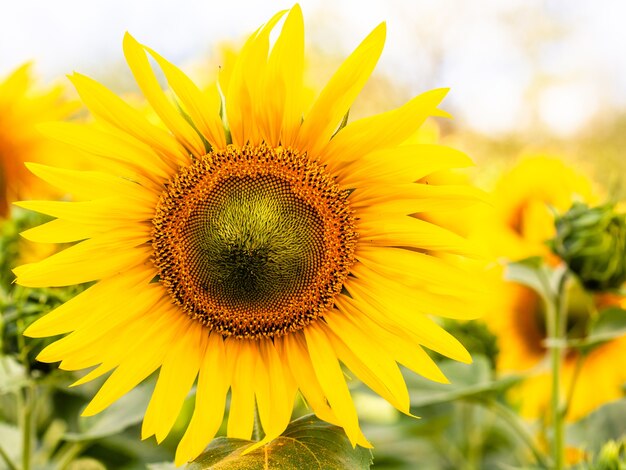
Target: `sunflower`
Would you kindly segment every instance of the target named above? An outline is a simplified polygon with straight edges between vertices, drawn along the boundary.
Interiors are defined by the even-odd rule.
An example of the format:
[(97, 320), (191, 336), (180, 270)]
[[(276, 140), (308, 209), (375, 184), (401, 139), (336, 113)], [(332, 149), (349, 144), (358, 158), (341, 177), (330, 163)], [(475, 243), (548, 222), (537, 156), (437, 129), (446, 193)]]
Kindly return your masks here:
[[(70, 333), (44, 349), (37, 358), (45, 362), (61, 361), (60, 369), (77, 370), (97, 366), (75, 383), (82, 384), (112, 371), (83, 414), (97, 414), (160, 368), (160, 372), (143, 422), (142, 438), (154, 435), (159, 443), (168, 435), (191, 388), (197, 380), (194, 413), (176, 450), (177, 464), (195, 458), (219, 430), (229, 393), (228, 437), (251, 439), (256, 407), (265, 436), (256, 447), (280, 435), (288, 424), (298, 391), (318, 417), (343, 428), (353, 445), (371, 446), (362, 433), (341, 364), (404, 413), (409, 413), (409, 397), (398, 363), (434, 381), (447, 381), (425, 348), (466, 363), (472, 360), (465, 348), (430, 317), (469, 318), (468, 302), (481, 295), (472, 273), (434, 254), (473, 255), (474, 247), (460, 236), (408, 214), (451, 208), (482, 195), (473, 189), (413, 183), (435, 171), (472, 164), (467, 155), (438, 145), (399, 146), (431, 115), (446, 115), (437, 109), (448, 90), (440, 89), (421, 94), (398, 109), (343, 125), (348, 110), (372, 72), (385, 42), (385, 24), (376, 27), (342, 64), (308, 110), (302, 110), (303, 20), (299, 6), (277, 14), (247, 40), (236, 60), (229, 82), (205, 94), (175, 66), (127, 34), (124, 39), (124, 54), (140, 88), (168, 130), (149, 123), (144, 116), (94, 80), (75, 73), (70, 79), (97, 122), (93, 125), (58, 123), (49, 125), (45, 131), (91, 155), (99, 171), (76, 171), (29, 164), (34, 174), (74, 195), (74, 202), (26, 201), (18, 205), (56, 217), (53, 221), (25, 232), (24, 237), (41, 242), (78, 242), (71, 247), (40, 262), (16, 268), (17, 282), (25, 286), (61, 286), (97, 280), (90, 288), (29, 326), (25, 335), (39, 337)], [(157, 62), (170, 86), (175, 102), (160, 89), (148, 57)], [(283, 19), (281, 30), (270, 48), (270, 34)]]
[[(481, 232), (496, 255), (514, 261), (530, 256), (540, 256), (553, 266), (561, 261), (549, 251), (545, 242), (555, 235), (554, 212), (566, 212), (575, 201), (593, 202), (597, 199), (590, 180), (566, 165), (559, 159), (542, 156), (524, 160), (501, 179), (494, 192), (494, 210)], [(530, 418), (546, 417), (550, 398), (551, 378), (547, 368), (545, 342), (547, 338), (544, 307), (539, 295), (527, 287), (502, 280), (503, 274), (497, 267), (492, 273), (492, 292), (498, 292), (484, 319), (498, 338), (499, 353), (496, 367), (502, 372), (533, 372), (532, 376), (512, 392), (513, 399), (521, 405), (522, 414)], [(569, 390), (574, 379), (575, 386), (566, 418), (572, 420), (580, 418), (599, 406), (622, 395), (621, 387), (626, 380), (626, 375), (615, 368), (614, 358), (626, 355), (626, 337), (608, 342), (596, 348), (583, 359), (575, 349), (566, 350), (561, 379), (562, 390)], [(616, 305), (624, 301), (615, 297), (608, 301), (606, 296), (587, 297), (579, 286), (569, 293), (568, 326), (568, 338), (583, 337), (589, 323), (598, 310), (609, 305)]]
[[(532, 372), (531, 376), (512, 392), (511, 398), (521, 406), (521, 414), (529, 418), (541, 418), (549, 415), (551, 377), (545, 361), (547, 333), (545, 327), (545, 311), (541, 300), (535, 292), (525, 286), (503, 282), (499, 289), (501, 300), (497, 310), (488, 315), (487, 322), (498, 338), (499, 351), (497, 367), (502, 371)], [(603, 404), (624, 397), (623, 386), (626, 382), (626, 372), (619, 365), (626, 356), (626, 336), (602, 344), (583, 357), (577, 349), (570, 348), (565, 351), (561, 379), (561, 389), (567, 391), (573, 387), (566, 415), (568, 421), (578, 420)], [(570, 292), (570, 301), (568, 311), (568, 338), (584, 338), (585, 330), (596, 311), (611, 305), (626, 307), (625, 299), (612, 298), (607, 302), (607, 296), (599, 295), (587, 298), (577, 288)]]
[(59, 145), (47, 139), (36, 130), (37, 124), (47, 121), (64, 119), (75, 109), (75, 105), (63, 98), (63, 88), (58, 86), (45, 90), (38, 90), (33, 83), (31, 64), (25, 64), (18, 68), (0, 83), (0, 218), (7, 218), (11, 202), (24, 198), (50, 196), (52, 188), (31, 174), (24, 166), (25, 161), (37, 162), (50, 164), (63, 161), (63, 155)]

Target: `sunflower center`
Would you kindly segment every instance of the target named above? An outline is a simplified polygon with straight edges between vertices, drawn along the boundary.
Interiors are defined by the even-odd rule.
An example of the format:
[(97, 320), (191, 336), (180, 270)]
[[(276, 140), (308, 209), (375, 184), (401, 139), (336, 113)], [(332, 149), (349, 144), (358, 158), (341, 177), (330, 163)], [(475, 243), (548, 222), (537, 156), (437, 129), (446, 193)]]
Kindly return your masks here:
[(357, 237), (346, 194), (319, 164), (289, 149), (271, 149), (265, 146), (239, 148), (231, 146), (224, 151), (211, 153), (178, 173), (168, 184), (160, 199), (154, 219), (153, 242), (155, 262), (161, 279), (175, 302), (188, 314), (214, 330), (241, 338), (271, 337), (300, 329), (321, 316), (332, 306), (334, 297), (340, 290), (354, 260), (354, 250)]
[(298, 292), (302, 291), (312, 280), (322, 262), (323, 238), (324, 227), (321, 218), (312, 206), (294, 194), (289, 182), (274, 175), (263, 175), (255, 178), (248, 176), (227, 178), (219, 182), (214, 189), (189, 217), (184, 236), (188, 244), (191, 271), (201, 287), (211, 292), (212, 297), (232, 306), (261, 309), (280, 308)]

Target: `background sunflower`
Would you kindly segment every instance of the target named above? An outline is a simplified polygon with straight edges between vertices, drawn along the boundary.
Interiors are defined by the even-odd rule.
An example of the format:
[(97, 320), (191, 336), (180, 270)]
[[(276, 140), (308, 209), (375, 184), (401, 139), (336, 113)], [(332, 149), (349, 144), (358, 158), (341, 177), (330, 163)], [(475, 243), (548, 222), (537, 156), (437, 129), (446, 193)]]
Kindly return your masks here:
[(32, 64), (26, 63), (0, 81), (0, 217), (7, 217), (11, 203), (17, 200), (56, 194), (53, 188), (32, 175), (24, 166), (24, 162), (30, 161), (50, 164), (61, 163), (72, 166), (71, 155), (56, 143), (46, 138), (37, 131), (36, 126), (45, 121), (64, 119), (77, 109), (77, 105), (63, 97), (63, 87), (57, 86), (46, 89), (37, 87), (33, 79)]

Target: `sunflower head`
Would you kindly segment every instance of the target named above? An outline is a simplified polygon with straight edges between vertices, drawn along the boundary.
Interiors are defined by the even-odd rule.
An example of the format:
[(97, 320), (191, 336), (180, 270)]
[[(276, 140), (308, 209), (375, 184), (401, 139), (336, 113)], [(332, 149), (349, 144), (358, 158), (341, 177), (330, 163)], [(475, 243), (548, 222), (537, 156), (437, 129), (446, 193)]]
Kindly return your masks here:
[(290, 149), (272, 149), (261, 143), (258, 147), (228, 148), (221, 152), (215, 152), (178, 173), (161, 196), (153, 222), (153, 247), (160, 278), (177, 304), (191, 316), (215, 331), (240, 338), (270, 338), (300, 330), (332, 308), (334, 296), (340, 292), (354, 262), (357, 238), (356, 225), (348, 200), (349, 192), (342, 190), (318, 163)]
[(547, 156), (536, 156), (523, 159), (512, 169), (500, 178), (493, 193), (494, 210), (488, 212), (477, 226), (477, 236), (485, 241), (491, 248), (495, 256), (516, 260), (534, 256), (544, 257), (553, 264), (558, 261), (551, 253), (546, 242), (555, 236), (554, 213), (565, 213), (575, 201), (591, 203), (596, 199), (591, 182), (585, 175), (568, 166), (559, 158)]
[[(482, 198), (479, 191), (451, 184), (429, 185), (426, 177), (439, 171), (471, 165), (469, 157), (441, 144), (405, 143), (428, 117), (447, 115), (438, 108), (448, 90), (427, 91), (397, 109), (345, 124), (345, 116), (375, 67), (385, 41), (385, 25), (378, 26), (341, 65), (310, 106), (303, 84), (304, 52), (303, 18), (299, 6), (279, 13), (246, 40), (225, 83), (202, 90), (177, 67), (127, 34), (123, 51), (140, 88), (162, 123), (158, 126), (96, 81), (76, 73), (70, 78), (97, 122), (84, 125), (61, 123), (48, 125), (45, 132), (88, 153), (97, 170), (84, 172), (30, 164), (33, 173), (75, 195), (72, 202), (28, 201), (19, 205), (56, 217), (53, 221), (25, 232), (24, 237), (41, 242), (77, 242), (43, 261), (15, 268), (18, 283), (28, 286), (57, 286), (96, 281), (89, 289), (31, 325), (25, 334), (38, 337), (70, 333), (41, 351), (40, 361), (62, 361), (63, 369), (78, 370), (96, 366), (76, 383), (83, 383), (113, 371), (85, 411), (88, 416), (100, 411), (160, 368), (159, 377), (143, 423), (142, 437), (155, 436), (160, 443), (168, 434), (190, 389), (196, 384), (195, 410), (177, 450), (177, 464), (196, 457), (220, 428), (228, 395), (230, 399), (227, 433), (230, 437), (251, 438), (256, 406), (265, 435), (257, 447), (278, 436), (287, 426), (298, 391), (318, 417), (344, 428), (353, 445), (370, 446), (362, 433), (341, 364), (401, 411), (409, 414), (409, 395), (398, 364), (439, 382), (447, 381), (426, 350), (468, 363), (471, 359), (464, 347), (435, 321), (432, 316), (468, 319), (477, 315), (472, 303), (484, 297), (473, 264), (458, 261), (477, 252), (467, 240), (419, 214), (456, 210)], [(160, 87), (148, 57), (160, 67), (171, 89), (167, 94)], [(280, 29), (273, 43), (269, 36)]]

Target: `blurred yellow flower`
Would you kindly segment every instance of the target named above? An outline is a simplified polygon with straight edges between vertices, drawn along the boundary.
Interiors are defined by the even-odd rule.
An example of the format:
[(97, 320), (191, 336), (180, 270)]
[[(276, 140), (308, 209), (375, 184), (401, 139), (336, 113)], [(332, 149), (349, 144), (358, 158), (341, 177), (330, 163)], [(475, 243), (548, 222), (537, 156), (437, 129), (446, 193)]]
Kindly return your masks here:
[(58, 193), (52, 187), (30, 173), (24, 165), (24, 162), (34, 162), (63, 165), (68, 163), (68, 157), (62, 146), (40, 134), (35, 127), (39, 124), (47, 121), (65, 119), (76, 109), (76, 104), (63, 99), (63, 88), (58, 86), (47, 89), (38, 89), (33, 82), (31, 64), (25, 64), (17, 69), (0, 83), (0, 218), (8, 216), (10, 204), (16, 200), (47, 196)]
[(562, 213), (568, 210), (574, 201), (579, 201), (594, 204), (597, 198), (590, 179), (567, 165), (560, 159), (547, 156), (535, 156), (522, 159), (514, 168), (500, 178), (493, 192), (493, 208), (486, 211), (475, 227), (475, 236), (486, 244), (494, 256), (514, 261), (533, 256), (540, 256), (552, 261), (556, 259), (544, 243), (555, 235), (553, 210)]
[[(488, 314), (485, 320), (498, 339), (499, 351), (497, 367), (501, 372), (531, 372), (531, 376), (511, 393), (512, 400), (521, 406), (521, 413), (528, 418), (547, 418), (551, 391), (551, 376), (547, 369), (545, 341), (547, 336), (545, 325), (545, 311), (541, 300), (536, 293), (527, 287), (500, 280), (500, 286), (493, 290), (498, 292), (499, 302)], [(623, 386), (626, 381), (626, 370), (621, 366), (626, 358), (626, 336), (607, 342), (595, 348), (584, 359), (576, 349), (566, 350), (562, 372), (561, 390), (569, 391), (575, 378), (575, 386), (567, 412), (566, 419), (570, 421), (579, 419), (603, 404), (624, 396)], [(596, 295), (589, 299), (575, 288), (569, 295), (571, 300), (568, 315), (568, 337), (573, 338), (582, 337), (586, 326), (596, 310), (612, 305), (626, 306), (626, 300), (605, 295)]]
[[(548, 263), (555, 265), (560, 261), (544, 243), (555, 235), (554, 212), (565, 213), (576, 200), (594, 204), (597, 198), (590, 179), (572, 169), (559, 159), (541, 156), (524, 160), (501, 178), (494, 192), (494, 209), (477, 224), (476, 232), (485, 242), (495, 256), (514, 261), (533, 256), (543, 257)], [(512, 396), (522, 406), (522, 415), (535, 418), (547, 416), (551, 388), (545, 346), (546, 335), (544, 306), (537, 293), (524, 286), (503, 280), (502, 268), (494, 268), (491, 288), (496, 294), (484, 320), (497, 337), (500, 351), (496, 367), (502, 372), (533, 371), (532, 376), (514, 390)], [(575, 420), (604, 403), (622, 395), (621, 387), (626, 379), (626, 372), (616, 366), (615, 357), (626, 358), (626, 338), (608, 342), (594, 350), (579, 364), (580, 354), (574, 349), (566, 351), (562, 375), (562, 390), (568, 390), (576, 373), (578, 377), (566, 419)], [(590, 299), (579, 287), (569, 293), (568, 334), (569, 338), (583, 336), (589, 321), (598, 309), (607, 303), (606, 296)]]
[[(340, 363), (402, 412), (409, 413), (409, 396), (398, 362), (435, 381), (447, 381), (424, 347), (460, 361), (472, 360), (463, 346), (430, 317), (469, 318), (476, 314), (467, 304), (480, 293), (472, 272), (438, 256), (453, 253), (460, 256), (475, 253), (469, 241), (437, 225), (409, 215), (427, 211), (448, 210), (481, 197), (477, 190), (415, 183), (435, 171), (472, 164), (465, 154), (440, 145), (401, 145), (428, 117), (445, 114), (437, 109), (448, 90), (434, 90), (418, 96), (397, 109), (340, 126), (345, 115), (371, 74), (385, 43), (385, 24), (378, 26), (343, 63), (305, 114), (303, 108), (304, 30), (300, 7), (276, 15), (248, 39), (235, 61), (227, 84), (222, 84), (223, 101), (216, 92), (204, 93), (181, 70), (127, 34), (123, 50), (138, 84), (167, 129), (153, 125), (143, 115), (96, 81), (75, 73), (71, 81), (102, 127), (58, 123), (47, 127), (50, 133), (113, 165), (89, 173), (31, 164), (38, 176), (75, 194), (79, 202), (29, 201), (20, 205), (58, 218), (23, 234), (40, 242), (79, 242), (41, 262), (16, 268), (17, 284), (34, 287), (98, 281), (94, 286), (29, 326), (25, 335), (41, 337), (70, 333), (41, 351), (37, 359), (74, 371), (94, 366), (78, 383), (84, 383), (113, 370), (83, 414), (92, 415), (104, 409), (159, 368), (159, 377), (143, 422), (142, 436), (163, 440), (169, 433), (193, 384), (198, 380), (194, 413), (176, 452), (179, 465), (197, 456), (220, 428), (229, 389), (228, 436), (250, 440), (256, 406), (265, 437), (256, 447), (280, 435), (288, 424), (298, 389), (318, 417), (343, 427), (352, 443), (367, 446)], [(158, 83), (148, 57), (158, 63), (178, 101), (172, 104)], [(283, 27), (270, 48), (270, 35), (283, 17)]]

